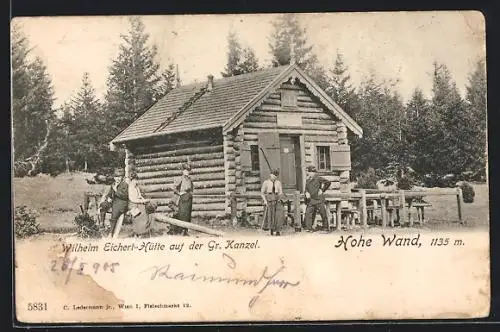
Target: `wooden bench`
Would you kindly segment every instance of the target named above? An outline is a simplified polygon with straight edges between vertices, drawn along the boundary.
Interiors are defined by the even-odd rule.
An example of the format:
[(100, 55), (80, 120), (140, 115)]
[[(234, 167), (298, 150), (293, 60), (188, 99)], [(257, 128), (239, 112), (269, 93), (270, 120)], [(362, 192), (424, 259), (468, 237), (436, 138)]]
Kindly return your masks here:
[(391, 203), (386, 206), (387, 213), (388, 211), (388, 217), (391, 228), (395, 226), (395, 221), (396, 219), (399, 224), (400, 222), (400, 212), (399, 212), (402, 208), (401, 204), (397, 204)]
[[(337, 213), (337, 204), (327, 204), (326, 209), (327, 207), (327, 213), (329, 220), (329, 229), (341, 229), (343, 224), (347, 227), (345, 228), (351, 229), (355, 224), (355, 216), (359, 214), (359, 210), (354, 207), (340, 207), (340, 214)], [(340, 221), (336, 219), (340, 217)], [(340, 225), (337, 223), (340, 222)]]
[(417, 217), (418, 221), (420, 224), (424, 224), (425, 222), (425, 216), (424, 211), (426, 207), (430, 207), (433, 205), (427, 202), (416, 202), (412, 204), (412, 207), (415, 207), (417, 212)]

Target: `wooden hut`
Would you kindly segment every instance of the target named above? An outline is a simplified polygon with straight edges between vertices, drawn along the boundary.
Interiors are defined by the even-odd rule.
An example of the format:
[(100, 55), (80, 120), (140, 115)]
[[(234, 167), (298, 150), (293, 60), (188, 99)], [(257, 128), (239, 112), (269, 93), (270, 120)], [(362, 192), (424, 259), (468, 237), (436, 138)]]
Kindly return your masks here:
[[(123, 146), (126, 152), (125, 168), (127, 173), (133, 168), (137, 171), (142, 192), (158, 204), (158, 211), (168, 211), (168, 203), (172, 196), (171, 186), (174, 179), (181, 175), (181, 164), (190, 161), (194, 188), (193, 216), (226, 216), (230, 211), (230, 194), (259, 193), (262, 181), (269, 176), (269, 166), (280, 169), (280, 175), (285, 191), (303, 191), (305, 180), (305, 170), (308, 165), (315, 165), (320, 173), (332, 181), (331, 190), (340, 190), (348, 185), (351, 166), (347, 129), (361, 138), (362, 128), (338, 106), (319, 86), (296, 65), (293, 64), (215, 80), (210, 75), (207, 82), (191, 84), (173, 89), (110, 142), (112, 147)], [(261, 200), (256, 198), (241, 201), (238, 205), (238, 211), (257, 212), (263, 209)]]

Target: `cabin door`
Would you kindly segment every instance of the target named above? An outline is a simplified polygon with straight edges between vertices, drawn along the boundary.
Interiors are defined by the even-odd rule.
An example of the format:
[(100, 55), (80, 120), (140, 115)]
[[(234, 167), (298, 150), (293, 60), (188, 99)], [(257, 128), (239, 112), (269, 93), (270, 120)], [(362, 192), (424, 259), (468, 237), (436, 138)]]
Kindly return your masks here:
[(301, 170), (299, 138), (295, 136), (290, 136), (280, 135), (280, 152), (281, 166), (280, 177), (285, 191), (293, 191), (301, 189)]

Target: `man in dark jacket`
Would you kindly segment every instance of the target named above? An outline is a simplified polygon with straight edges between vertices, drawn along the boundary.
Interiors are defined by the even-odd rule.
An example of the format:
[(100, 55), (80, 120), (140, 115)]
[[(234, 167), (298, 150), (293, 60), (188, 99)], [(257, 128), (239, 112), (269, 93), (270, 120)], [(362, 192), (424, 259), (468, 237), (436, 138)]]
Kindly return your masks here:
[(324, 194), (331, 184), (332, 182), (318, 175), (314, 166), (308, 166), (307, 171), (307, 176), (305, 190), (306, 201), (307, 205), (305, 215), (305, 227), (306, 231), (313, 231), (312, 227), (316, 216), (316, 212), (319, 211), (323, 224), (323, 228), (327, 231), (329, 229), (328, 224), (328, 219), (325, 205)]
[(114, 175), (115, 183), (109, 187), (108, 191), (102, 196), (100, 205), (101, 209), (101, 218), (105, 215), (105, 211), (109, 208), (109, 205), (111, 205), (111, 215), (110, 219), (111, 229), (111, 235), (114, 232), (117, 221), (121, 215), (124, 215), (128, 210), (128, 180), (124, 177), (125, 173), (123, 169), (116, 169)]

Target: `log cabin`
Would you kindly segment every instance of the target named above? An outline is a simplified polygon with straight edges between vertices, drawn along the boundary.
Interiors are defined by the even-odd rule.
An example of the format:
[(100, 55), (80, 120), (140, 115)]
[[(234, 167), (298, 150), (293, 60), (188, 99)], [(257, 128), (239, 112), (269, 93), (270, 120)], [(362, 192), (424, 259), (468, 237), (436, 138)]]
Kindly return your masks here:
[(110, 142), (111, 149), (125, 148), (125, 171), (127, 175), (133, 169), (138, 173), (140, 189), (144, 195), (157, 203), (159, 212), (169, 212), (168, 204), (173, 195), (171, 187), (175, 178), (181, 175), (183, 163), (190, 162), (194, 187), (193, 216), (224, 217), (230, 213), (231, 194), (235, 193), (255, 197), (237, 201), (237, 213), (244, 211), (248, 214), (257, 213), (263, 210), (262, 202), (258, 197), (263, 179), (269, 176), (270, 168), (280, 169), (280, 176), (285, 192), (304, 191), (307, 165), (315, 165), (319, 173), (332, 181), (331, 190), (347, 190), (351, 165), (350, 151), (347, 130), (360, 137), (363, 129), (347, 114), (302, 70), (296, 64), (292, 64), (226, 78), (215, 79), (210, 75), (206, 82), (191, 84), (174, 88)]

